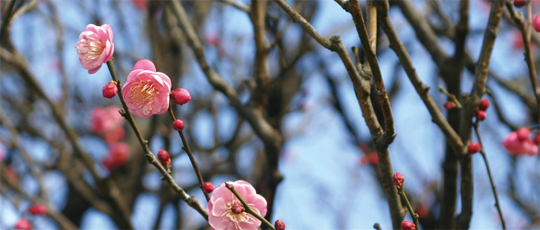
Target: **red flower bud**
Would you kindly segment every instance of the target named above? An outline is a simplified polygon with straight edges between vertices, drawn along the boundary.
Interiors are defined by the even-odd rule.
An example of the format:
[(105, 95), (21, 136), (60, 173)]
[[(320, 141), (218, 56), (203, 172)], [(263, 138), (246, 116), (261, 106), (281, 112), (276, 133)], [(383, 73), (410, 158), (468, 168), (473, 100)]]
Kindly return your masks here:
[(174, 89), (176, 90), (171, 91), (171, 97), (174, 102), (180, 105), (181, 105), (185, 104), (191, 100), (191, 97), (189, 91), (185, 89), (181, 88)]
[(211, 193), (214, 189), (214, 187), (212, 183), (210, 182), (205, 182), (204, 184), (203, 182), (202, 188), (205, 193)]
[(478, 121), (482, 121), (486, 119), (487, 115), (484, 111), (480, 110), (481, 111), (477, 111), (476, 118)]
[(514, 6), (517, 7), (521, 7), (526, 5), (527, 4), (527, 0), (514, 0)]
[(529, 139), (530, 134), (530, 130), (527, 128), (523, 127), (523, 128), (518, 129), (517, 133), (517, 137), (519, 141), (524, 141), (528, 139)]
[(118, 90), (118, 89), (117, 85), (115, 81), (111, 81), (105, 85), (102, 90), (103, 96), (110, 99), (111, 98), (112, 98), (117, 94)]
[(479, 110), (484, 111), (486, 111), (490, 104), (488, 99), (487, 98), (483, 98), (480, 103), (479, 106)]
[(185, 126), (184, 121), (179, 119), (176, 119), (173, 123), (173, 129), (177, 131), (181, 131), (184, 130)]
[(28, 211), (33, 214), (38, 215), (42, 215), (46, 214), (47, 210), (47, 207), (43, 204), (36, 204), (29, 207)]
[(533, 20), (533, 26), (536, 32), (540, 32), (540, 15), (537, 15)]
[(448, 110), (450, 110), (456, 107), (456, 104), (452, 101), (447, 101), (444, 105), (444, 107)]
[(30, 222), (27, 220), (21, 217), (14, 227), (14, 229), (19, 230), (32, 230), (32, 226)]
[(172, 164), (171, 163), (170, 155), (167, 151), (162, 149), (163, 150), (159, 150), (157, 155), (158, 157), (158, 159), (163, 166), (168, 167)]
[(404, 230), (415, 230), (415, 224), (413, 222), (409, 221), (403, 221), (401, 225), (401, 229)]
[(274, 226), (276, 230), (283, 230), (285, 229), (285, 225), (283, 221), (279, 220), (276, 220)]
[(400, 173), (398, 172), (394, 174), (392, 178), (392, 183), (399, 189), (401, 188), (404, 183), (404, 176)]
[(468, 152), (469, 154), (473, 154), (480, 151), (481, 149), (481, 147), (479, 143), (477, 142), (471, 142), (468, 147)]

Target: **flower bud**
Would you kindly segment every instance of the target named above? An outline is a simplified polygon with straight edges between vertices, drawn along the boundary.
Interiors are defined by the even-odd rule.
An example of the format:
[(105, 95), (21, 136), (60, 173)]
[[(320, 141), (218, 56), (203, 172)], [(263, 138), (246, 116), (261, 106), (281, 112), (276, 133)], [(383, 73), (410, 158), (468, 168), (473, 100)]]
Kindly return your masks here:
[(481, 147), (479, 143), (477, 142), (471, 142), (468, 147), (468, 152), (469, 154), (473, 154), (480, 151), (481, 149)]
[(117, 94), (118, 90), (118, 89), (117, 85), (115, 81), (111, 81), (105, 85), (102, 90), (103, 96), (110, 99), (111, 98), (112, 98)]
[(528, 128), (523, 127), (523, 128), (518, 129), (517, 133), (517, 137), (519, 141), (524, 141), (528, 139), (529, 139), (530, 132)]
[(157, 155), (158, 157), (158, 159), (162, 165), (166, 167), (170, 167), (171, 163), (170, 155), (167, 151), (162, 149), (163, 150), (159, 150)]
[(479, 106), (479, 110), (484, 111), (486, 111), (490, 104), (488, 99), (487, 98), (483, 98), (480, 103)]
[(203, 182), (202, 189), (203, 191), (208, 194), (208, 193), (212, 193), (212, 192), (214, 189), (214, 187), (212, 183), (210, 182), (205, 182), (204, 184)]
[(283, 230), (285, 229), (285, 225), (283, 221), (279, 220), (276, 220), (274, 226), (276, 230)]
[(392, 183), (400, 190), (404, 183), (404, 176), (400, 173), (398, 172), (394, 174), (392, 178)]
[(517, 7), (522, 7), (526, 5), (528, 0), (514, 0), (514, 6)]
[(538, 15), (534, 18), (533, 22), (533, 26), (536, 32), (540, 32), (540, 15)]
[(191, 97), (189, 91), (183, 88), (178, 88), (172, 91), (171, 92), (171, 97), (174, 102), (180, 105), (181, 105), (185, 104), (191, 100)]
[(477, 111), (476, 115), (476, 119), (479, 121), (482, 121), (486, 119), (487, 115), (484, 111), (480, 110), (481, 111)]
[(20, 218), (14, 227), (14, 229), (19, 230), (32, 230), (32, 226), (30, 222), (27, 220), (23, 218)]
[(38, 215), (42, 215), (46, 214), (47, 210), (47, 207), (43, 204), (36, 204), (29, 207), (28, 211), (33, 214)]
[(181, 131), (184, 130), (185, 126), (184, 121), (179, 119), (176, 119), (173, 123), (173, 129), (177, 131)]
[(452, 101), (447, 101), (444, 105), (444, 107), (448, 110), (450, 110), (456, 107), (456, 104)]
[(403, 221), (401, 225), (401, 229), (404, 230), (415, 230), (415, 224), (413, 222), (409, 221)]

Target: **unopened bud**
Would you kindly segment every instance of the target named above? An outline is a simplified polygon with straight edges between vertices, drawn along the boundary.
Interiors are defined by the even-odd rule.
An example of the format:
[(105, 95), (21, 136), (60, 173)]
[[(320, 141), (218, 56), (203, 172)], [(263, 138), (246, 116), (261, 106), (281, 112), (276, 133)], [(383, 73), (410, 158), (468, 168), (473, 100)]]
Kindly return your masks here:
[(392, 183), (400, 190), (404, 183), (404, 176), (400, 173), (398, 172), (394, 174), (392, 178)]
[(403, 221), (401, 225), (401, 229), (404, 230), (415, 230), (415, 224), (413, 222), (409, 221)]
[(185, 104), (191, 100), (191, 97), (189, 91), (183, 88), (178, 88), (172, 91), (171, 92), (171, 97), (174, 102), (180, 105), (181, 105)]
[(486, 111), (490, 104), (488, 99), (487, 98), (483, 98), (480, 103), (479, 106), (479, 110), (484, 111)]
[(202, 189), (203, 191), (208, 194), (208, 193), (212, 193), (212, 192), (214, 189), (214, 187), (212, 183), (210, 182), (205, 182), (204, 184), (203, 182)]
[(478, 112), (477, 110), (476, 118), (478, 121), (482, 121), (486, 119), (487, 115), (484, 111), (480, 110)]
[(157, 155), (158, 157), (158, 159), (162, 165), (168, 168), (170, 167), (171, 163), (170, 155), (167, 151), (162, 149), (163, 150), (159, 150)]
[(274, 226), (276, 230), (283, 230), (285, 229), (285, 225), (283, 221), (279, 220), (276, 220)]
[(32, 230), (32, 226), (30, 222), (27, 220), (23, 218), (20, 218), (14, 227), (14, 229), (19, 230)]
[(469, 154), (473, 154), (479, 152), (481, 149), (481, 147), (479, 143), (477, 142), (471, 142), (468, 147), (468, 152)]
[(538, 15), (534, 18), (533, 22), (533, 26), (536, 32), (540, 32), (540, 15)]
[(38, 215), (42, 215), (46, 214), (47, 210), (47, 207), (43, 204), (36, 204), (29, 207), (28, 211), (33, 214)]
[(456, 104), (452, 101), (447, 101), (444, 105), (444, 107), (448, 110), (450, 110), (456, 107)]
[(514, 5), (517, 7), (522, 7), (526, 5), (528, 1), (529, 0), (514, 0)]
[(179, 119), (176, 119), (173, 123), (173, 129), (177, 131), (181, 131), (184, 130), (185, 126), (184, 121)]
[(115, 81), (111, 81), (105, 85), (102, 90), (103, 96), (110, 99), (111, 98), (112, 98), (117, 94), (118, 90), (118, 89), (117, 85)]

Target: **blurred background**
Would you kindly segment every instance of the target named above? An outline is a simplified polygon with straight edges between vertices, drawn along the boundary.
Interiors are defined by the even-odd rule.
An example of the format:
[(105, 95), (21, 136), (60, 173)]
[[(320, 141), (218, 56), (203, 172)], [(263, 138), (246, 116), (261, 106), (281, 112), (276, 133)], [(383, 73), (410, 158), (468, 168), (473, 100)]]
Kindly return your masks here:
[[(393, 228), (385, 193), (378, 178), (378, 160), (369, 130), (362, 115), (348, 74), (337, 54), (322, 47), (272, 1), (267, 2), (263, 32), (269, 49), (265, 62), (269, 86), (262, 91), (256, 78), (258, 51), (255, 41), (251, 2), (246, 0), (196, 1), (180, 1), (201, 43), (207, 63), (234, 89), (245, 108), (263, 110), (263, 122), (270, 125), (282, 142), (272, 145), (253, 127), (253, 123), (218, 90), (210, 84), (167, 2), (142, 0), (88, 1), (54, 0), (15, 0), (13, 20), (6, 26), (5, 17), (11, 0), (1, 0), (0, 5), (2, 16), (2, 53), (0, 61), (0, 179), (0, 229), (12, 229), (21, 218), (29, 220), (35, 229), (62, 229), (66, 221), (81, 229), (210, 229), (204, 218), (178, 197), (168, 184), (162, 182), (160, 173), (148, 163), (130, 126), (121, 119), (109, 120), (118, 116), (119, 99), (103, 99), (101, 88), (112, 79), (106, 66), (91, 76), (80, 64), (75, 49), (79, 35), (88, 24), (110, 24), (114, 34), (114, 64), (120, 80), (125, 81), (135, 62), (141, 59), (151, 59), (159, 70), (172, 78), (173, 88), (181, 87), (190, 91), (192, 99), (187, 105), (173, 105), (177, 117), (185, 121), (187, 138), (205, 179), (217, 186), (223, 182), (243, 179), (253, 184), (259, 193), (265, 196), (271, 206), (268, 217), (272, 223), (277, 219), (284, 221), (288, 229), (371, 229), (376, 222), (384, 229)], [(506, 8), (490, 63), (487, 85), (491, 106), (487, 111), (487, 119), (479, 126), (508, 229), (540, 229), (540, 173), (538, 156), (518, 156), (509, 154), (501, 144), (506, 135), (520, 127), (537, 127), (539, 115), (524, 56), (524, 43)], [(444, 137), (410, 82), (383, 32), (378, 30), (377, 55), (391, 104), (397, 136), (389, 148), (393, 169), (404, 175), (407, 194), (420, 219), (421, 228), (430, 229), (440, 227), (445, 155), (450, 154)], [(391, 2), (390, 18), (409, 53), (420, 77), (444, 114), (447, 97), (436, 89), (457, 81), (457, 94), (470, 93), (474, 79), (467, 65), (457, 79), (443, 80), (441, 66), (418, 38), (402, 5)], [(178, 135), (172, 130), (170, 117), (163, 114), (136, 120), (153, 153), (166, 148), (171, 154), (173, 175), (177, 183), (206, 206), (206, 202)], [(338, 34), (349, 53), (353, 46), (362, 47), (351, 16), (334, 1), (287, 1), (327, 39)], [(453, 55), (455, 44), (455, 26), (459, 17), (459, 1), (415, 1), (408, 1), (419, 18), (426, 21), (437, 38), (437, 45), (449, 56)], [(471, 229), (497, 229), (501, 227), (484, 162), (478, 154), (472, 157), (475, 191)], [(464, 50), (474, 60), (478, 59), (491, 4), (485, 0), (470, 1), (469, 31)], [(46, 203), (50, 209), (47, 216), (33, 215), (27, 209), (35, 203)], [(540, 36), (533, 31), (532, 52), (536, 66), (540, 66), (538, 47)], [(79, 154), (90, 157), (93, 168), (88, 168), (80, 159)], [(455, 215), (461, 212), (458, 182), (455, 207)], [(530, 8), (533, 16), (540, 12), (538, 1), (532, 1)], [(129, 220), (121, 213), (118, 198), (125, 203)], [(111, 195), (110, 187), (116, 187), (121, 197)], [(261, 93), (267, 103), (254, 104)], [(528, 15), (526, 8), (514, 8)], [(381, 117), (380, 106), (374, 108)]]

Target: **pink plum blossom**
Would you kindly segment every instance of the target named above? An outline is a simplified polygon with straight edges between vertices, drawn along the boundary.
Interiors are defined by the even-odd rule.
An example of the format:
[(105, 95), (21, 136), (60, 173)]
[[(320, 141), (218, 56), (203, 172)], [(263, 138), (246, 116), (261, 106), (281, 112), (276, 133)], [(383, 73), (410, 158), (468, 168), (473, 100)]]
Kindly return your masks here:
[(135, 116), (146, 118), (154, 114), (161, 114), (166, 112), (169, 106), (169, 96), (171, 88), (171, 81), (169, 77), (163, 73), (157, 72), (154, 63), (148, 60), (141, 60), (136, 63), (132, 72), (128, 75), (127, 80), (122, 89), (122, 95), (130, 112)]
[(120, 108), (116, 106), (110, 106), (106, 108), (102, 107), (95, 107), (92, 113), (91, 124), (91, 128), (94, 133), (102, 135), (106, 135), (111, 132), (115, 131), (122, 126), (125, 120), (119, 112)]
[[(256, 229), (261, 225), (261, 221), (246, 212), (242, 204), (232, 192), (227, 188), (225, 184), (222, 184), (214, 189), (208, 205), (208, 210), (209, 216), (208, 220), (210, 225), (213, 229), (245, 230)], [(260, 195), (256, 194), (255, 188), (249, 183), (243, 180), (239, 180), (234, 182), (227, 182), (233, 185), (235, 189), (253, 211), (265, 217), (267, 210), (267, 201)]]
[(80, 34), (78, 43), (76, 47), (79, 59), (83, 67), (83, 68), (87, 69), (89, 74), (92, 74), (98, 71), (102, 65), (102, 64), (108, 62), (112, 57), (114, 52), (113, 35), (112, 30), (109, 25), (105, 24), (101, 26), (97, 26), (89, 23), (84, 31)]
[(506, 150), (512, 154), (521, 155), (527, 154), (528, 155), (535, 156), (533, 155), (538, 155), (538, 147), (533, 141), (528, 138), (523, 140), (518, 137), (518, 133), (516, 132), (511, 132), (503, 141), (502, 143)]

